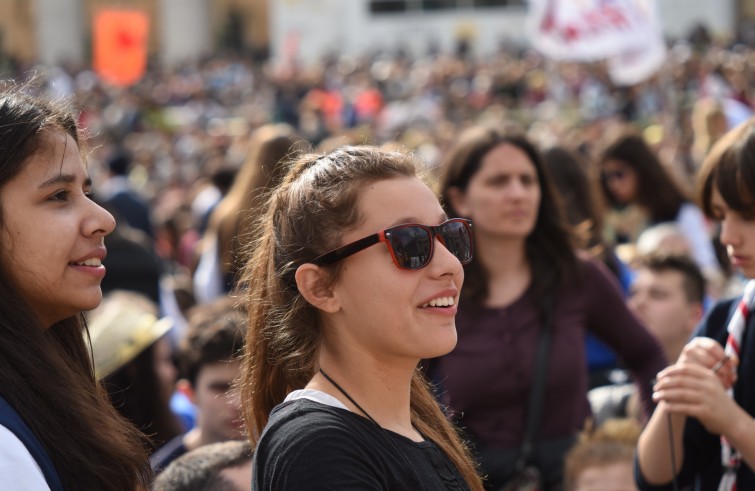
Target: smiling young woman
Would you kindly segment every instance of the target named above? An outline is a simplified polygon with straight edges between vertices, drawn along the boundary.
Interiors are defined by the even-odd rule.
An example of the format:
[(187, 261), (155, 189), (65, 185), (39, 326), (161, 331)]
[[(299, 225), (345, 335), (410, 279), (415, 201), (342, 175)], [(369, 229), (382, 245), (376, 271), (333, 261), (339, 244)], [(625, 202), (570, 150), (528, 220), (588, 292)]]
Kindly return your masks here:
[(100, 282), (106, 271), (102, 264), (106, 252), (102, 240), (115, 227), (113, 217), (90, 199), (91, 182), (81, 155), (79, 131), (72, 115), (51, 102), (21, 94), (21, 88), (7, 87), (0, 92), (0, 300), (0, 482), (1, 489), (146, 489), (150, 474), (139, 433), (118, 416), (94, 376), (90, 356), (84, 341), (85, 323), (81, 312), (93, 309), (101, 300)]
[(242, 280), (249, 310), (249, 326), (242, 384), (245, 417), (250, 436), (257, 444), (253, 467), (253, 490), (346, 489), (399, 490), (483, 490), (467, 450), (441, 411), (418, 368), (419, 360), (446, 354), (456, 345), (455, 313), (464, 276), (462, 265), (472, 259), (471, 224), (468, 220), (448, 220), (432, 190), (420, 179), (419, 166), (409, 155), (366, 147), (344, 147), (325, 155), (304, 155), (294, 162), (281, 186), (272, 195), (266, 215), (261, 220), (257, 240)]

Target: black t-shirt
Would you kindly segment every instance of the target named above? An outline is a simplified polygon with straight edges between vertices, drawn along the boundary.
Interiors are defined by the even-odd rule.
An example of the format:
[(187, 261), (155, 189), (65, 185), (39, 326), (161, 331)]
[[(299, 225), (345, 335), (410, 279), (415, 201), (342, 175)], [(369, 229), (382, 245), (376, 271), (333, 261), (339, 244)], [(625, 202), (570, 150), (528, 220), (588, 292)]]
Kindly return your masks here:
[(396, 433), (381, 428), (365, 418), (342, 408), (333, 407), (306, 399), (298, 399), (281, 404), (274, 408), (255, 451), (252, 478), (254, 491), (315, 490), (376, 490), (389, 491), (412, 490), (469, 490), (468, 486), (452, 463), (436, 445), (429, 441), (415, 442)]

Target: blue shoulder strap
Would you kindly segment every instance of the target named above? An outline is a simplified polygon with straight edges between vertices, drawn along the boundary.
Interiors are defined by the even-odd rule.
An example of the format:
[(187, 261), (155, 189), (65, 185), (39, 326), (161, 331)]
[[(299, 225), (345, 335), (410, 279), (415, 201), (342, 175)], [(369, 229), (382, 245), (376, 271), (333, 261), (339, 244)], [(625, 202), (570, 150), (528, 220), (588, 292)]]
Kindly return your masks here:
[(27, 425), (20, 416), (4, 398), (0, 395), (0, 424), (12, 432), (24, 445), (39, 466), (51, 491), (64, 491), (61, 481), (53, 464), (42, 445)]

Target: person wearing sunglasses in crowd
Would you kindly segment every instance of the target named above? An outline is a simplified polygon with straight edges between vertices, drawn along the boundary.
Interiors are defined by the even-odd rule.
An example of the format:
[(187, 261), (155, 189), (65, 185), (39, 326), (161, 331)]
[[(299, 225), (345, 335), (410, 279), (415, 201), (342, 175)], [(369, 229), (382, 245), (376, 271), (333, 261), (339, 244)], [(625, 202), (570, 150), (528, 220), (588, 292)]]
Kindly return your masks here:
[[(636, 243), (642, 231), (662, 223), (672, 223), (678, 226), (689, 246), (690, 253), (712, 286), (718, 289), (723, 282), (721, 268), (715, 253), (713, 242), (702, 212), (688, 197), (664, 166), (654, 151), (645, 141), (641, 135), (631, 132), (623, 132), (610, 139), (598, 157), (598, 165), (601, 175), (600, 183), (605, 199), (613, 210), (607, 217), (607, 235), (614, 244), (627, 243)], [(639, 212), (640, 218), (635, 221), (627, 211), (633, 209)], [(634, 229), (630, 230), (626, 225), (634, 223)]]
[(259, 491), (355, 489), (366, 490), (483, 490), (476, 469), (462, 441), (443, 414), (418, 366), (420, 359), (444, 355), (456, 345), (455, 314), (464, 277), (463, 265), (472, 259), (471, 222), (461, 219), (448, 220), (432, 190), (421, 180), (420, 165), (409, 155), (366, 146), (346, 146), (324, 155), (303, 155), (293, 162), (281, 185), (273, 192), (242, 279), (249, 310), (248, 333), (241, 386), (247, 430), (256, 447), (253, 468), (253, 489)]
[(0, 489), (21, 491), (44, 490), (146, 490), (151, 476), (141, 434), (117, 414), (95, 376), (84, 338), (86, 326), (82, 312), (94, 309), (102, 299), (100, 283), (106, 269), (101, 265), (106, 253), (102, 240), (116, 225), (112, 216), (91, 200), (92, 185), (83, 158), (80, 133), (74, 116), (61, 106), (26, 94), (32, 87), (7, 84), (0, 91), (0, 361)]
[(698, 173), (698, 195), (704, 213), (720, 223), (720, 239), (733, 263), (748, 280), (742, 297), (723, 301), (712, 308), (699, 327), (694, 338), (685, 347), (676, 363), (658, 374), (653, 396), (659, 405), (639, 440), (635, 477), (641, 490), (685, 489), (730, 491), (755, 489), (755, 385), (755, 343), (753, 339), (755, 276), (755, 118), (731, 130), (714, 145)]
[(490, 489), (496, 489), (512, 479), (521, 453), (535, 371), (536, 351), (546, 317), (552, 337), (548, 354), (541, 417), (536, 422), (537, 434), (532, 436), (537, 449), (531, 459), (541, 472), (547, 489), (555, 489), (562, 479), (563, 457), (590, 414), (587, 398), (588, 383), (584, 337), (589, 331), (613, 350), (637, 380), (646, 416), (652, 409), (650, 380), (666, 363), (658, 342), (627, 309), (616, 280), (601, 262), (577, 255), (573, 239), (564, 223), (558, 200), (536, 147), (523, 134), (497, 128), (473, 127), (462, 134), (447, 155), (442, 169), (441, 188), (449, 216), (470, 218), (474, 223), (475, 258), (465, 267), (466, 279), (458, 315), (459, 343), (451, 353), (429, 363), (430, 378), (438, 384), (440, 397), (474, 444)]

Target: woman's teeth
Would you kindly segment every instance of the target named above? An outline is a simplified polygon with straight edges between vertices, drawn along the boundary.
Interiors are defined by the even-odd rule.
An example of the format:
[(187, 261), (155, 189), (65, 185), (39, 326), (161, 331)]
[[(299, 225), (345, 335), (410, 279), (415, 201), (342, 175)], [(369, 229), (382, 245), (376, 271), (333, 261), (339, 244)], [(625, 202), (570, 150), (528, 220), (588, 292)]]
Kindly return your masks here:
[(75, 263), (76, 265), (91, 266), (101, 266), (102, 264), (101, 260), (97, 258), (92, 258), (84, 261)]
[(440, 298), (433, 299), (423, 305), (422, 304), (422, 308), (431, 307), (448, 307), (454, 305), (454, 297), (438, 297)]

